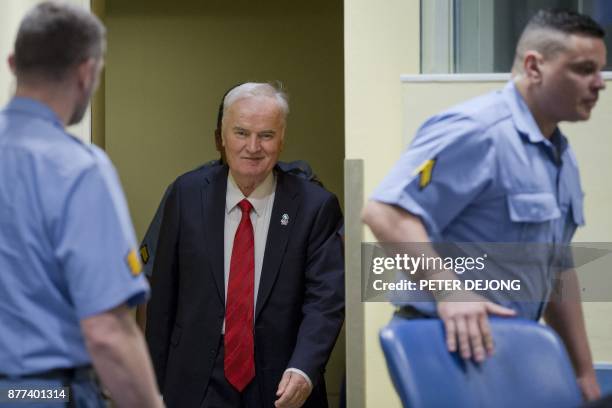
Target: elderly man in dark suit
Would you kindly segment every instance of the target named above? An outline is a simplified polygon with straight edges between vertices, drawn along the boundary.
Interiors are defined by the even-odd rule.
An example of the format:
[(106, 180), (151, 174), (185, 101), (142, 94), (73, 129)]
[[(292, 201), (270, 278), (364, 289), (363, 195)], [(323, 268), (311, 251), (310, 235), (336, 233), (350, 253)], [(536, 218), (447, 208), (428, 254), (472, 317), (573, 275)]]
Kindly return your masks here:
[(147, 323), (147, 336), (160, 388), (169, 407), (327, 407), (323, 371), (344, 320), (344, 281), (341, 242), (337, 233), (343, 221), (337, 198), (319, 186), (282, 171), (276, 165), (283, 146), (288, 105), (285, 93), (268, 84), (246, 83), (230, 91), (224, 101), (222, 136), (227, 165), (194, 170), (178, 178), (167, 199), (152, 280), (153, 291)]

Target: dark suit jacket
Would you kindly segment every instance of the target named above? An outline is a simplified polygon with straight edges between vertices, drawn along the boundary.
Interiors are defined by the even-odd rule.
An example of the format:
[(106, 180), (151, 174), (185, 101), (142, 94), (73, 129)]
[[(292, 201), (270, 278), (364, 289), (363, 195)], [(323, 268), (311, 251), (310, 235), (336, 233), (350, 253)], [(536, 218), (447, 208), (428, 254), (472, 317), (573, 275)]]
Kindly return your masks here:
[[(256, 373), (265, 407), (273, 406), (276, 390), (285, 369), (291, 366), (304, 371), (314, 383), (314, 389), (305, 407), (326, 407), (327, 403), (323, 372), (344, 318), (344, 279), (342, 250), (338, 230), (342, 223), (341, 211), (336, 197), (317, 185), (277, 169), (277, 184), (256, 304), (254, 331)], [(146, 335), (159, 385), (168, 407), (199, 407), (204, 396), (218, 349), (224, 317), (224, 225), (228, 166), (217, 166), (189, 172), (178, 178), (169, 194), (165, 209), (152, 280), (152, 297), (149, 304)], [(288, 226), (282, 225), (280, 221), (285, 213), (289, 218)]]

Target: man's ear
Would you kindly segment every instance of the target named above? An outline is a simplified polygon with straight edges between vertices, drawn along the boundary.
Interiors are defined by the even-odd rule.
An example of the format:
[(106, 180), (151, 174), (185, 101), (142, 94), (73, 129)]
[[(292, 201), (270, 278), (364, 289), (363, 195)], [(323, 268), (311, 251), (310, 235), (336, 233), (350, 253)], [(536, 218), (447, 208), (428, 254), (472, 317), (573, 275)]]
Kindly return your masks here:
[(77, 66), (78, 85), (80, 89), (87, 89), (91, 88), (93, 83), (95, 83), (96, 79), (97, 71), (97, 60), (94, 58), (89, 58)]
[(539, 52), (535, 51), (528, 51), (525, 55), (523, 62), (523, 67), (524, 75), (531, 81), (529, 82), (537, 83), (541, 82), (542, 78), (542, 74), (541, 67), (543, 60), (543, 56)]
[(216, 149), (218, 152), (222, 152), (223, 150), (223, 142), (221, 134), (221, 131), (218, 127), (214, 132), (214, 136)]
[(15, 57), (14, 53), (11, 53), (8, 58), (7, 61), (9, 67), (11, 71), (15, 76), (16, 73), (16, 68)]
[(224, 134), (222, 130), (219, 131), (220, 137), (219, 135), (220, 141), (220, 145), (221, 147), (225, 147), (226, 142), (225, 139)]

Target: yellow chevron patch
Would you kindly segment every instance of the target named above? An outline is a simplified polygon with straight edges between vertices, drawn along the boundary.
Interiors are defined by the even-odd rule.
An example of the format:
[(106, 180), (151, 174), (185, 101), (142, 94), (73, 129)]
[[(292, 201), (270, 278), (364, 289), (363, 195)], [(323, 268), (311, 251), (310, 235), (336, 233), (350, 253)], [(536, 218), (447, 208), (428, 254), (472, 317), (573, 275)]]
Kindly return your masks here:
[(419, 187), (421, 190), (428, 186), (431, 182), (433, 169), (436, 163), (436, 159), (427, 160), (422, 164), (415, 170), (415, 175), (419, 174)]
[(130, 271), (133, 276), (138, 276), (142, 271), (142, 266), (139, 258), (137, 253), (135, 249), (131, 249), (126, 257), (126, 261), (129, 267)]

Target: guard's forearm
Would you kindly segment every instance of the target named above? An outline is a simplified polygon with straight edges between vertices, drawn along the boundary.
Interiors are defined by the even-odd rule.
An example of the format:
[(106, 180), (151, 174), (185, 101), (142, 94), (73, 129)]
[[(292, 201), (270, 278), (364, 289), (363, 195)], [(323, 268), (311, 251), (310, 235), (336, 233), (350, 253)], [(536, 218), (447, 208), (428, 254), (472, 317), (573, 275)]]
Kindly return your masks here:
[(117, 407), (133, 407), (137, 406), (158, 407), (163, 405), (160, 398), (146, 346), (142, 335), (128, 310), (124, 308), (118, 311), (111, 312), (96, 316), (97, 321), (89, 322), (89, 328), (84, 330), (86, 341), (94, 366), (100, 377), (103, 384), (109, 392)]
[(547, 306), (544, 316), (546, 321), (559, 335), (562, 339), (568, 351), (577, 376), (579, 377), (594, 372), (592, 358), (587, 336), (581, 302), (579, 286), (575, 270), (562, 272), (562, 278), (557, 281), (557, 284), (563, 286), (556, 289)]
[[(430, 258), (438, 258), (439, 256), (431, 244), (425, 227), (420, 218), (398, 207), (375, 201), (369, 201), (362, 212), (362, 220), (371, 230), (379, 242), (386, 244), (384, 248), (392, 253), (406, 253), (415, 257), (424, 256)], [(420, 270), (418, 276), (410, 276), (411, 279), (453, 280), (457, 278), (453, 271), (442, 269), (433, 269), (431, 270)], [(446, 295), (441, 291), (430, 291), (435, 298)], [(409, 243), (416, 243), (414, 246)]]
[(429, 238), (421, 220), (417, 217), (397, 207), (387, 204), (374, 201), (369, 201), (364, 208), (362, 215), (362, 219), (365, 224), (369, 226), (373, 233), (380, 242), (395, 243), (403, 243), (412, 242), (425, 243), (429, 242)]

